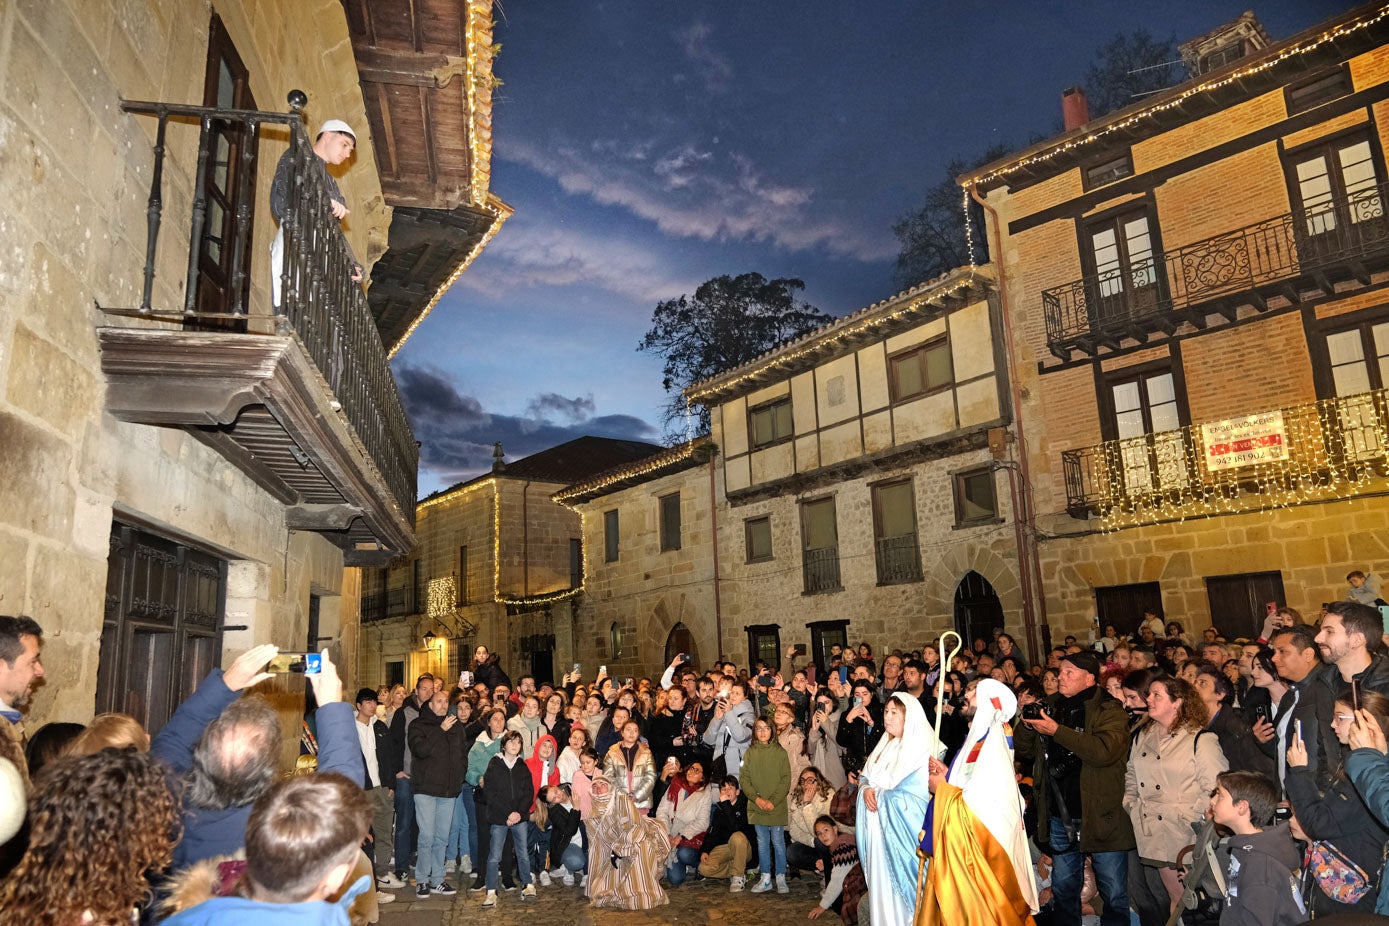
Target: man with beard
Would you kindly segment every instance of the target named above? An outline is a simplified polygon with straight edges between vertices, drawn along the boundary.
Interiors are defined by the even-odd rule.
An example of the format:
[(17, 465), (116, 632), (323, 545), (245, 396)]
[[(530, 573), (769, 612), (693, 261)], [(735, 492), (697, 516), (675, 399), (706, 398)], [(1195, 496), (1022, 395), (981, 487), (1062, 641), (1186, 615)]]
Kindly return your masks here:
[(1130, 922), (1127, 886), (1129, 852), (1137, 846), (1130, 821), (1122, 806), (1129, 748), (1127, 716), (1122, 705), (1097, 684), (1101, 669), (1094, 653), (1082, 652), (1062, 657), (1058, 691), (1034, 718), (1024, 718), (1023, 723), (1042, 737), (1034, 762), (1034, 800), (1037, 810), (1036, 843), (1053, 857), (1053, 922), (1060, 926), (1079, 926), (1081, 919), (1081, 892), (1086, 854), (1090, 856), (1103, 903), (1102, 926), (1126, 926)]
[(934, 718), (935, 702), (934, 693), (926, 687), (926, 681), (929, 670), (924, 662), (919, 660), (909, 660), (902, 669), (902, 677), (903, 689), (913, 697), (917, 698), (929, 720), (933, 722)]
[(1375, 608), (1351, 601), (1330, 602), (1320, 623), (1320, 629), (1315, 638), (1323, 661), (1334, 668), (1323, 676), (1337, 697), (1350, 692), (1353, 682), (1361, 690), (1370, 690), (1389, 696), (1389, 659), (1378, 649), (1384, 628), (1379, 613)]
[[(698, 677), (695, 687), (695, 695), (687, 706), (685, 724), (694, 738), (694, 748), (693, 755), (701, 761), (706, 769), (711, 768), (714, 755), (714, 749), (704, 741), (704, 736), (715, 713), (716, 688), (714, 679), (708, 675)], [(691, 742), (687, 734), (686, 742)]]
[(24, 757), (25, 737), (22, 724), (23, 717), (18, 709), (27, 704), (35, 683), (45, 675), (40, 656), (43, 629), (31, 618), (0, 615), (0, 741), (0, 756), (14, 759), (21, 776), (28, 780)]

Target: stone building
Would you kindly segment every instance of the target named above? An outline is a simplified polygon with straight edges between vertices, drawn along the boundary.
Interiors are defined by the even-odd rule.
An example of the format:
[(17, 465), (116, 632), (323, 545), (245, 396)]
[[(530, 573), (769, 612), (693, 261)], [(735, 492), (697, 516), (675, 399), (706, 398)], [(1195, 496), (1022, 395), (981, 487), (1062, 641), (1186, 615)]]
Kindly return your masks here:
[(614, 678), (644, 676), (669, 663), (676, 653), (687, 653), (701, 667), (725, 652), (719, 637), (720, 604), (716, 597), (715, 536), (718, 518), (725, 513), (718, 498), (714, 444), (699, 439), (614, 468), (556, 493), (555, 501), (574, 508), (582, 518), (585, 592), (574, 603), (573, 659), (590, 675), (603, 665)]
[(1321, 603), (1343, 597), (1349, 570), (1388, 571), (1389, 406), (1384, 389), (1389, 368), (1389, 221), (1385, 208), (1385, 123), (1389, 108), (1389, 11), (1364, 6), (1282, 42), (1271, 42), (1250, 15), (1183, 46), (1193, 77), (1103, 118), (1089, 118), (1082, 93), (1066, 92), (1066, 132), (965, 175), (960, 180), (986, 207), (1006, 324), (1017, 352), (1011, 373), (1023, 398), (1017, 411), (1048, 620), (1057, 632), (1089, 630), (1092, 615), (1130, 630), (1146, 606), (1197, 630), (1213, 622), (1231, 636), (1255, 634), (1270, 602), (1291, 604), (1315, 621)]
[(868, 641), (876, 650), (923, 643), (949, 628), (986, 635), (993, 626), (1006, 626), (1022, 641), (1028, 637), (1028, 609), (1019, 575), (1010, 490), (1010, 401), (993, 284), (988, 268), (965, 268), (852, 314), (749, 363), (691, 387), (685, 395), (711, 408), (711, 443), (696, 442), (600, 475), (555, 496), (583, 513), (586, 589), (577, 606), (577, 658), (606, 664), (614, 674), (653, 672), (678, 652), (691, 652), (705, 665), (721, 654), (740, 664), (777, 660), (787, 645), (804, 642), (818, 661), (833, 643)]
[(407, 682), (425, 671), (453, 679), (470, 664), (473, 647), (486, 644), (509, 674), (529, 672), (546, 681), (568, 671), (573, 651), (572, 600), (584, 590), (583, 536), (578, 513), (552, 499), (554, 493), (603, 471), (649, 456), (660, 449), (651, 444), (586, 436), (510, 463), (502, 463), (500, 446), (492, 471), (422, 499), (416, 507), (417, 543), (412, 551), (377, 568), (362, 569), (363, 644), (357, 670), (364, 684)]
[[(413, 545), (417, 450), (386, 359), (511, 212), (488, 191), (493, 50), (489, 0), (349, 3), (145, 0), (109, 5), (52, 0), (0, 4), (0, 192), (4, 257), (0, 290), (0, 612), (30, 614), (44, 626), (47, 681), (34, 698), (29, 721), (86, 720), (99, 710), (127, 710), (155, 731), (212, 666), (257, 642), (273, 642), (293, 652), (328, 644), (343, 662), (355, 661), (356, 590), (343, 565), (382, 562)], [(334, 171), (351, 214), (333, 221), (309, 133), (328, 117), (345, 120), (355, 131), (356, 155)], [(268, 252), (277, 228), (266, 201), (277, 162), (287, 150), (294, 180), (285, 213), (284, 295), (272, 306)], [(278, 686), (295, 743), (303, 683)], [(354, 253), (372, 283), (369, 296), (350, 281)]]

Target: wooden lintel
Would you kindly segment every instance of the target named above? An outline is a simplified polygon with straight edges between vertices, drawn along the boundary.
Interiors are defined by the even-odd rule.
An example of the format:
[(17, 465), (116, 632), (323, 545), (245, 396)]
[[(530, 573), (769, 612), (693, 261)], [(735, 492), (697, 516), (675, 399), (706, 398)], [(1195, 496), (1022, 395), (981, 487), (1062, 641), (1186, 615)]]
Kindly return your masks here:
[(455, 78), (466, 75), (468, 66), (466, 57), (393, 50), (359, 45), (354, 51), (359, 77), (362, 81), (384, 84), (428, 87), (440, 89), (447, 87)]
[(286, 509), (286, 527), (292, 530), (322, 531), (333, 530), (346, 530), (353, 520), (363, 515), (363, 510), (357, 506), (345, 504), (301, 504)]

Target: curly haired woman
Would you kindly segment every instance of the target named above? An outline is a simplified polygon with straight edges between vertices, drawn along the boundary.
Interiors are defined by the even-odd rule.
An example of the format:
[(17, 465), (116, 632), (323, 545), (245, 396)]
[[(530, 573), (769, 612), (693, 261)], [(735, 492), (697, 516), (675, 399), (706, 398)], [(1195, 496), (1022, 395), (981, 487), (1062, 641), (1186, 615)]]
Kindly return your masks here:
[(123, 926), (132, 922), (132, 909), (150, 893), (146, 873), (169, 866), (179, 827), (174, 801), (159, 768), (146, 752), (106, 749), (91, 755), (64, 759), (50, 765), (36, 783), (30, 798), (30, 842), (18, 866), (0, 886), (0, 908), (8, 921), (36, 926)]

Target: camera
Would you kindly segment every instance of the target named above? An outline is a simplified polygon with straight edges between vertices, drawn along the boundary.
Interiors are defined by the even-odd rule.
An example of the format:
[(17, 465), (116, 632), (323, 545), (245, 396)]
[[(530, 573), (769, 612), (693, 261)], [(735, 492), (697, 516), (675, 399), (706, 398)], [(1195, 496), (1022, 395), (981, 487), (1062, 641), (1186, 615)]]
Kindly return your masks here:
[(765, 688), (769, 688), (775, 685), (775, 677), (769, 674), (764, 674), (756, 678), (756, 684), (760, 687)]
[(1042, 702), (1032, 702), (1023, 706), (1021, 710), (1022, 719), (1034, 720), (1038, 720), (1042, 719), (1044, 706)]

